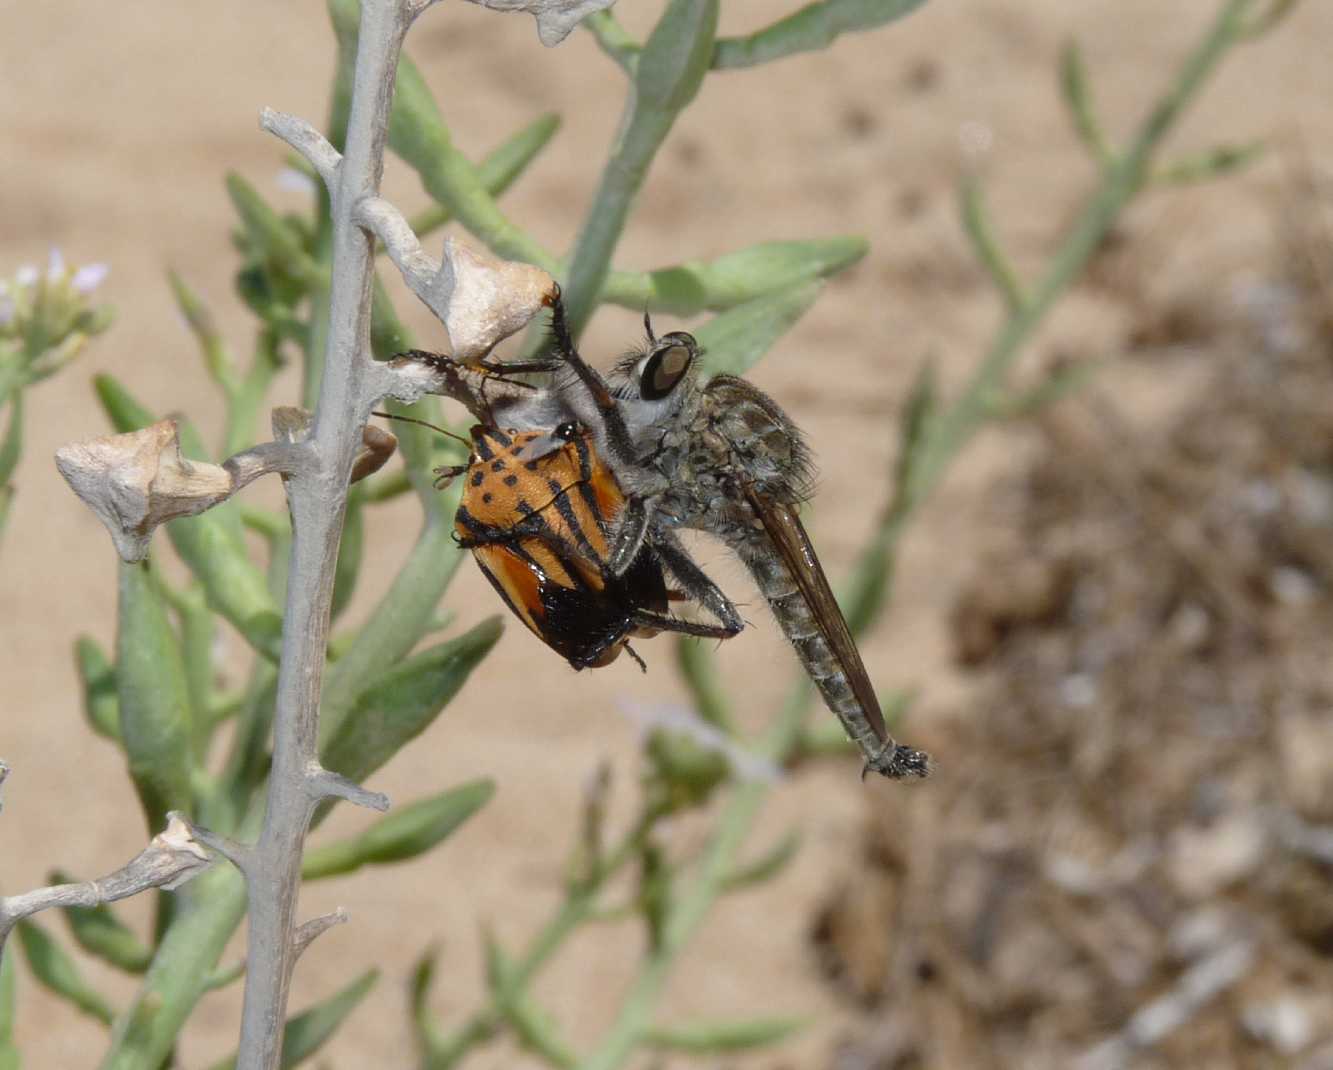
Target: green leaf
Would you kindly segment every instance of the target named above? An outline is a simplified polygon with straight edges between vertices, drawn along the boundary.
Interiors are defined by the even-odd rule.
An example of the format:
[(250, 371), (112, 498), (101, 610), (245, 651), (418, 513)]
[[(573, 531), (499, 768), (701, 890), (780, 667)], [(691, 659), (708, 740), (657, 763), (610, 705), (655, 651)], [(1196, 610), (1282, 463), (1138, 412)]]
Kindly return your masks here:
[[(497, 198), (516, 180), (558, 131), (561, 121), (559, 116), (552, 112), (538, 118), (512, 136), (484, 159), (477, 167), (477, 177), (488, 194)], [(410, 224), (419, 239), (453, 219), (453, 213), (444, 205), (435, 205), (411, 220)]]
[(14, 1026), (16, 1019), (16, 974), (12, 956), (4, 955), (3, 946), (0, 946), (0, 1070), (20, 1070), (20, 1056), (14, 1041)]
[(1060, 62), (1060, 86), (1062, 95), (1077, 134), (1100, 166), (1105, 166), (1113, 162), (1114, 155), (1101, 128), (1093, 101), (1082, 53), (1077, 41), (1071, 39), (1063, 49)]
[(495, 790), (494, 782), (488, 779), (477, 780), (393, 811), (353, 839), (308, 850), (303, 860), (302, 873), (304, 879), (311, 880), (351, 872), (367, 864), (387, 864), (411, 859), (433, 848), (488, 802)]
[(178, 307), (199, 346), (206, 368), (213, 379), (225, 388), (228, 394), (235, 393), (239, 386), (238, 374), (232, 357), (217, 327), (211, 312), (201, 299), (189, 286), (178, 272), (169, 269), (168, 280)]
[(83, 980), (74, 961), (51, 936), (33, 922), (25, 920), (18, 923), (17, 929), (21, 944), (31, 971), (38, 982), (48, 989), (76, 1006), (79, 1010), (108, 1024), (114, 1020), (114, 1012), (106, 1000)]
[(439, 947), (431, 946), (423, 954), (414, 966), (409, 983), (409, 995), (411, 1015), (419, 1046), (424, 1056), (424, 1065), (431, 1068), (450, 1065), (452, 1060), (447, 1061), (446, 1050), (448, 1039), (439, 1026), (429, 1008), (429, 994), (433, 986)]
[(802, 52), (824, 50), (842, 33), (862, 31), (878, 27), (907, 15), (923, 4), (926, 0), (818, 0), (756, 33), (741, 37), (718, 39), (712, 59), (714, 69), (730, 69), (752, 66)]
[(664, 112), (679, 113), (693, 101), (712, 62), (718, 15), (718, 0), (670, 0), (664, 13), (645, 42), (638, 59), (635, 74), (637, 106)]
[[(144, 972), (152, 960), (153, 952), (139, 940), (133, 931), (116, 917), (109, 905), (100, 904), (92, 907), (80, 906), (65, 907), (63, 911), (75, 942), (87, 952), (127, 972), (138, 974)], [(75, 883), (75, 878), (58, 871), (51, 875), (51, 883)]]
[(514, 964), (505, 953), (490, 930), (483, 930), (483, 943), (486, 965), (487, 983), (499, 1014), (508, 1022), (521, 1046), (539, 1055), (544, 1061), (558, 1068), (573, 1068), (579, 1061), (558, 1037), (556, 1025), (550, 1015), (541, 1010), (530, 996), (521, 993), (516, 996), (511, 993)]
[[(289, 1019), (285, 1026), (280, 1067), (284, 1070), (297, 1066), (317, 1052), (373, 988), (379, 978), (379, 970), (373, 969), (367, 971), (350, 984), (327, 1000)], [(234, 1056), (214, 1065), (213, 1070), (233, 1070), (237, 1061)]]
[(23, 395), (20, 390), (13, 394), (9, 409), (8, 425), (4, 439), (0, 444), (0, 487), (7, 486), (21, 456), (23, 419), (22, 418)]
[(167, 810), (191, 810), (191, 718), (189, 690), (178, 639), (170, 623), (162, 597), (145, 564), (120, 564), (117, 647), (117, 675), (121, 739), (150, 830), (163, 828)]
[[(109, 374), (97, 374), (93, 380), (96, 394), (116, 433), (126, 433), (147, 427), (157, 421), (157, 417), (145, 407), (120, 383)], [(210, 455), (193, 424), (177, 417), (182, 452), (189, 458), (208, 460)]]
[(638, 310), (649, 309), (687, 316), (706, 310), (719, 311), (792, 287), (801, 282), (832, 276), (866, 256), (869, 242), (858, 236), (842, 236), (825, 239), (765, 242), (706, 261), (693, 261), (644, 273), (613, 271), (608, 275), (601, 294), (601, 300)]
[(1205, 181), (1239, 171), (1259, 159), (1268, 148), (1261, 140), (1238, 145), (1228, 144), (1216, 146), (1204, 152), (1177, 160), (1154, 171), (1152, 177), (1153, 182), (1160, 185), (1182, 185)]
[(785, 1039), (806, 1026), (808, 1022), (803, 1018), (785, 1017), (733, 1022), (702, 1023), (670, 1028), (649, 1028), (643, 1038), (645, 1045), (664, 1051), (672, 1051), (694, 1055), (715, 1055), (739, 1052), (773, 1044)]
[(705, 375), (728, 374), (741, 375), (758, 361), (779, 338), (812, 306), (823, 286), (820, 280), (806, 282), (748, 302), (718, 315), (694, 332), (703, 350), (702, 361)]
[(259, 251), (288, 274), (309, 281), (317, 274), (312, 260), (304, 249), (303, 236), (289, 221), (281, 217), (265, 202), (256, 189), (237, 173), (229, 172), (225, 179), (226, 188), (248, 236)]
[(173, 546), (202, 586), (210, 607), (230, 622), (258, 653), (275, 660), (280, 652), (282, 621), (281, 614), (263, 573), (250, 560), (233, 536), (230, 526), (219, 516), (227, 507), (221, 506), (196, 516), (181, 518), (168, 523), (167, 530)]
[(85, 716), (95, 733), (109, 739), (118, 740), (120, 736), (118, 686), (115, 671), (101, 647), (89, 636), (80, 636), (76, 641), (74, 649), (76, 668), (82, 686)]
[(503, 628), (499, 617), (490, 617), (461, 636), (421, 652), (366, 683), (351, 713), (321, 745), (321, 757), (325, 767), (359, 781), (382, 765), (433, 722), (500, 637)]

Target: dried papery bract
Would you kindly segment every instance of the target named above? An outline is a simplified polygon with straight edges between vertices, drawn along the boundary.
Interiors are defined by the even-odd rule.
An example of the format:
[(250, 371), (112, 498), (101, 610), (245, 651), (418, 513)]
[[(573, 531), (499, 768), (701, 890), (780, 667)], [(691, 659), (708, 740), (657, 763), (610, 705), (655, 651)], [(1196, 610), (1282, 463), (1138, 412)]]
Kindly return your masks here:
[(356, 219), (378, 236), (411, 290), (430, 308), (445, 327), (450, 340), (450, 354), (463, 364), (486, 356), (494, 346), (526, 325), (549, 301), (554, 292), (554, 281), (546, 271), (528, 263), (502, 260), (452, 237), (445, 240), (442, 261), (437, 261), (425, 252), (401, 213), (388, 202), (377, 198), (360, 202)]
[(126, 561), (140, 561), (146, 556), (153, 528), (169, 520), (200, 513), (229, 496), (234, 490), (233, 474), (220, 466), (188, 460), (181, 456), (178, 426), (174, 420), (163, 420), (139, 431), (103, 437), (62, 447), (56, 453), (56, 465), (75, 493), (97, 514), (109, 531), (120, 555)]
[(301, 462), (298, 452), (283, 444), (269, 443), (238, 453), (220, 466), (184, 458), (180, 450), (179, 427), (169, 418), (134, 432), (103, 437), (62, 447), (56, 453), (56, 465), (75, 493), (95, 512), (107, 528), (123, 561), (136, 562), (146, 557), (153, 529), (167, 521), (204, 512), (263, 474), (275, 471), (289, 473)]

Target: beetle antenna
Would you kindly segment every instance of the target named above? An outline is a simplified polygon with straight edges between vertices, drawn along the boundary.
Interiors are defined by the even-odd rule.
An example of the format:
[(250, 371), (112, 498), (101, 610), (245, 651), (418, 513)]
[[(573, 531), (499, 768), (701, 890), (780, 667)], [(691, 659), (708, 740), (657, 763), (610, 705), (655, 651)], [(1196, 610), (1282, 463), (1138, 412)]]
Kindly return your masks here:
[(378, 411), (372, 411), (371, 415), (420, 425), (461, 442), (471, 450), (471, 442), (463, 436), (424, 420), (408, 416)]

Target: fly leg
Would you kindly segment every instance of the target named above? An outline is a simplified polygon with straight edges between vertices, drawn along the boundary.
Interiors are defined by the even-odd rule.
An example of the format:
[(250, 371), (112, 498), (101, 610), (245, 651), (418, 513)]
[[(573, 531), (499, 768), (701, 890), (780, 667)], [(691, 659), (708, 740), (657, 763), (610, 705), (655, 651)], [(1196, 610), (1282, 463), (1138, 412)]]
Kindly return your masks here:
[[(552, 331), (556, 356), (574, 372), (585, 389), (588, 398), (594, 406), (595, 412), (586, 412), (586, 406), (579, 406), (578, 416), (590, 427), (600, 426), (605, 433), (597, 437), (604, 439), (618, 467), (634, 466), (637, 462), (627, 427), (617, 402), (605, 380), (598, 371), (587, 364), (577, 351), (567, 323), (560, 289), (558, 285), (548, 302), (552, 310)], [(571, 404), (575, 404), (575, 399), (569, 398)]]
[(743, 630), (745, 622), (734, 604), (691, 558), (673, 532), (663, 531), (652, 541), (653, 550), (689, 598), (698, 604), (720, 622), (718, 638), (730, 638)]
[(630, 620), (636, 627), (650, 630), (654, 632), (668, 632), (682, 634), (700, 638), (725, 639), (733, 637), (740, 630), (730, 627), (682, 620), (663, 613), (639, 609), (631, 613)]

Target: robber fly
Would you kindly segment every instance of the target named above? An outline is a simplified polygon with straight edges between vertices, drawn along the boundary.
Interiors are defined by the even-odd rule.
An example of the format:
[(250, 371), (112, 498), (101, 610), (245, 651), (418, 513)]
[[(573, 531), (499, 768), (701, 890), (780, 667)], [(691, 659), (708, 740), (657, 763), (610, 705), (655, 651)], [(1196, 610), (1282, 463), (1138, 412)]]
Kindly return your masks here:
[(575, 421), (566, 421), (547, 431), (477, 425), (472, 428), (469, 464), (436, 469), (438, 487), (460, 476), (466, 481), (454, 524), (458, 544), (471, 550), (480, 569), (509, 608), (536, 635), (577, 669), (608, 665), (624, 650), (643, 668), (644, 664), (629, 644), (630, 637), (648, 637), (664, 631), (721, 639), (735, 633), (727, 628), (678, 619), (667, 613), (671, 596), (661, 560), (647, 547), (619, 574), (607, 567), (608, 539), (625, 504), (625, 495), (593, 446), (591, 433)]
[(722, 539), (746, 565), (825, 702), (863, 752), (867, 769), (895, 778), (926, 775), (930, 764), (926, 754), (895, 742), (888, 732), (864, 663), (797, 512), (814, 485), (811, 457), (802, 434), (773, 400), (743, 379), (723, 374), (700, 383), (697, 340), (682, 331), (655, 337), (645, 314), (648, 346), (623, 358), (608, 380), (585, 362), (574, 347), (558, 292), (552, 297), (554, 356), (564, 367), (548, 388), (504, 399), (505, 420), (539, 429), (572, 420), (585, 430), (625, 498), (600, 559), (607, 576), (627, 576), (646, 553), (664, 565), (688, 595), (720, 622), (719, 634), (736, 634), (745, 624), (735, 606), (691, 559), (678, 538), (680, 529), (699, 529)]

